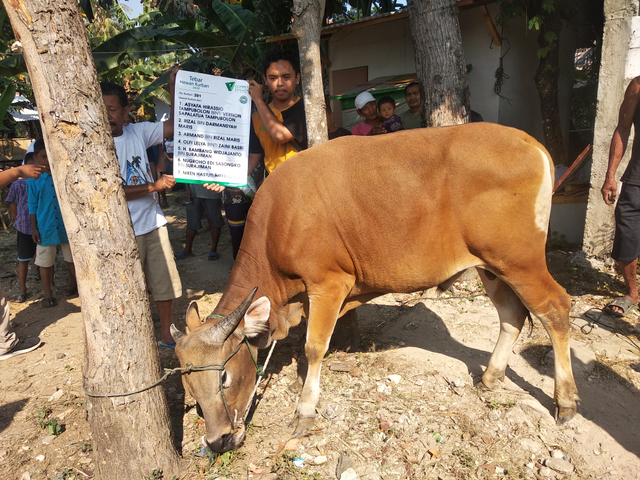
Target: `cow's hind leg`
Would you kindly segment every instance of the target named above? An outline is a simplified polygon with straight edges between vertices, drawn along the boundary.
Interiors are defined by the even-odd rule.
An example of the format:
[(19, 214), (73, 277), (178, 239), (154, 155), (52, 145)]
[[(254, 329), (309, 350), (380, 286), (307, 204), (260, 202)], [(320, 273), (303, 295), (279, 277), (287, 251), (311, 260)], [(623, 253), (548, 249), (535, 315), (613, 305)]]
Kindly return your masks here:
[(484, 269), (478, 268), (478, 272), (483, 282), (486, 291), (498, 312), (500, 320), (500, 330), (499, 337), (492, 354), (487, 368), (484, 373), (482, 379), (483, 384), (490, 389), (497, 388), (504, 378), (509, 356), (523, 326), (529, 312), (520, 299), (506, 283), (490, 272), (486, 272)]
[(301, 435), (313, 427), (316, 407), (320, 397), (320, 387), (319, 383), (322, 360), (328, 349), (330, 340), (344, 299), (347, 291), (344, 286), (336, 286), (332, 288), (324, 283), (322, 293), (309, 293), (309, 314), (305, 347), (305, 353), (308, 363), (308, 370), (297, 409), (296, 416), (292, 424), (294, 428), (294, 435)]

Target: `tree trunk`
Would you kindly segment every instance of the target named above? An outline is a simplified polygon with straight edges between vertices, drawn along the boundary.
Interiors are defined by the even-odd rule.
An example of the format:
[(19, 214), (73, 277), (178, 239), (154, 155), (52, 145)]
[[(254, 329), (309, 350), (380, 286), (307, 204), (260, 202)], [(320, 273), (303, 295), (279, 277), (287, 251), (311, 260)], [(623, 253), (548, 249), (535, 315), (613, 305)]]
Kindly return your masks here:
[[(559, 54), (558, 41), (562, 27), (562, 21), (557, 11), (546, 15), (544, 21), (537, 38), (540, 49), (546, 51), (546, 56), (541, 58), (534, 78), (536, 86), (540, 99), (542, 122), (545, 145), (556, 164), (567, 164), (567, 159), (563, 141), (558, 98), (558, 82), (560, 70), (559, 65)], [(549, 32), (555, 34), (556, 41), (549, 41), (545, 38)]]
[[(16, 36), (20, 41), (36, 99), (54, 182), (75, 262), (84, 324), (85, 354), (84, 389), (92, 393), (115, 393), (132, 391), (160, 379), (160, 368), (143, 273), (119, 173), (119, 168), (93, 61), (77, 0), (3, 0)], [(151, 475), (153, 470), (163, 471), (166, 479), (179, 474), (181, 461), (172, 444), (169, 412), (163, 388), (157, 387), (142, 393), (124, 397), (98, 398), (85, 396), (98, 479), (135, 478)]]
[(309, 147), (320, 144), (328, 139), (324, 92), (322, 77), (322, 68), (320, 54), (320, 36), (325, 5), (325, 0), (294, 0), (292, 31), (298, 41), (306, 120)]
[(469, 102), (469, 91), (456, 4), (456, 0), (408, 0), (408, 7), (411, 30), (415, 54), (415, 61), (422, 99), (422, 127), (435, 127), (467, 123), (470, 111)]

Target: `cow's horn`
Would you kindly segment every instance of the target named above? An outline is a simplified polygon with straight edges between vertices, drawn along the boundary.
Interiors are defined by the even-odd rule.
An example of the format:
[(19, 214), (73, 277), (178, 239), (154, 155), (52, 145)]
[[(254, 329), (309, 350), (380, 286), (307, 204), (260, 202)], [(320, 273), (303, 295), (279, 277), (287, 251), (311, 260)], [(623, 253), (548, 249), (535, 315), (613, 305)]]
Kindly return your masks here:
[(204, 332), (202, 334), (207, 343), (216, 344), (223, 344), (226, 340), (236, 328), (244, 316), (252, 301), (257, 291), (258, 287), (255, 287), (240, 305), (230, 314), (218, 323)]

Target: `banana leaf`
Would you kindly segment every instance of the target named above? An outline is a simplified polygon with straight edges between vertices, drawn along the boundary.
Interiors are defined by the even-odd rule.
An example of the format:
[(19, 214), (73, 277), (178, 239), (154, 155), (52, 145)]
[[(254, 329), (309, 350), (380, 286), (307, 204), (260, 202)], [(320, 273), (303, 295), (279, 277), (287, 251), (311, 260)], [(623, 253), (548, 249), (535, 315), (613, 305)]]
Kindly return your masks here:
[[(181, 69), (189, 71), (200, 71), (207, 65), (211, 63), (218, 64), (218, 60), (213, 57), (206, 57), (204, 58), (200, 57), (198, 51), (181, 64)], [(134, 100), (134, 104), (139, 104), (148, 96), (158, 88), (168, 83), (170, 74), (172, 69), (169, 69), (161, 75), (155, 80), (147, 85), (142, 91)], [(169, 100), (164, 103), (170, 103), (170, 98)]]
[(177, 27), (167, 28), (145, 27), (138, 27), (118, 34), (100, 45), (93, 50), (96, 67), (99, 73), (115, 68), (121, 61), (125, 52), (133, 59), (147, 58), (185, 47), (215, 49), (218, 54), (229, 54), (234, 45), (228, 45), (228, 40), (218, 32), (198, 32), (186, 30)]
[(156, 69), (153, 65), (147, 64), (141, 65), (134, 65), (124, 70), (123, 73), (125, 75), (132, 73), (142, 73), (149, 76), (156, 76)]
[(231, 5), (226, 3), (213, 1), (210, 8), (206, 9), (202, 12), (206, 17), (210, 21), (227, 37), (240, 41), (244, 38), (249, 24), (254, 16), (254, 12), (245, 9), (240, 5)]
[[(160, 87), (155, 87), (155, 89), (151, 90), (148, 96), (156, 97), (163, 102), (170, 105), (171, 101), (171, 97), (169, 92), (164, 89)], [(143, 79), (141, 79), (131, 81), (130, 86), (137, 90), (142, 90), (147, 88), (153, 83)]]
[(16, 91), (16, 87), (12, 84), (8, 84), (4, 91), (0, 97), (0, 119), (4, 119), (6, 113), (15, 97)]
[(276, 35), (279, 31), (270, 16), (268, 2), (262, 1), (256, 7), (254, 11), (244, 9), (238, 5), (229, 5), (222, 2), (213, 2), (210, 9), (203, 10), (202, 13), (223, 32), (226, 30), (230, 36), (238, 42), (236, 46), (230, 46), (229, 52), (218, 52), (221, 56), (218, 66), (225, 73), (230, 72), (233, 76), (247, 66), (259, 71), (261, 70), (260, 66), (262, 55), (262, 48), (256, 44), (256, 39), (263, 35)]
[(0, 61), (0, 77), (6, 78), (26, 73), (27, 71), (22, 55), (12, 55)]

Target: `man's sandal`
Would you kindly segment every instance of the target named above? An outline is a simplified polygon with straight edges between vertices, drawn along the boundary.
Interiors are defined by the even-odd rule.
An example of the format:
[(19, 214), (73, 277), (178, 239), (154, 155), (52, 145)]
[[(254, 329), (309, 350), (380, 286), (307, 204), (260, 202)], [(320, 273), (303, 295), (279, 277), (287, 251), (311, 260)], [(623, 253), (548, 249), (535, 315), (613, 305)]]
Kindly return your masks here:
[(53, 307), (57, 305), (57, 301), (55, 297), (45, 297), (41, 302), (42, 309), (43, 308), (49, 308)]
[[(632, 310), (635, 305), (629, 298), (625, 297), (618, 297), (608, 304), (603, 310), (605, 312), (615, 317), (620, 318), (624, 317)], [(623, 312), (616, 311), (611, 308), (616, 307)]]
[(170, 349), (175, 350), (176, 341), (172, 341), (171, 342), (165, 343), (161, 341), (158, 341), (157, 343), (159, 347), (167, 348)]
[(27, 297), (27, 292), (19, 292), (16, 296), (14, 300), (15, 303), (23, 303), (26, 301)]

